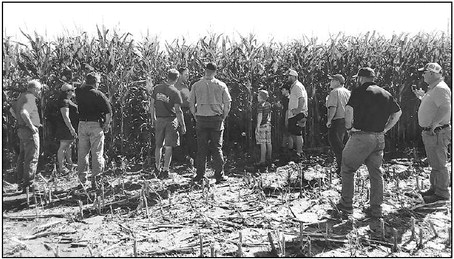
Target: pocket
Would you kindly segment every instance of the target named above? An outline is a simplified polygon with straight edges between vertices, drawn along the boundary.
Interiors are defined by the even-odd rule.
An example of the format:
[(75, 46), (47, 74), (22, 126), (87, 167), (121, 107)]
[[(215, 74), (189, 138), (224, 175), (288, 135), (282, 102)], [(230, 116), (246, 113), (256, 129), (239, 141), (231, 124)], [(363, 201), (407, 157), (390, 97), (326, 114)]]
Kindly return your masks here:
[(451, 141), (451, 129), (450, 127), (445, 130), (440, 131), (437, 135), (438, 139), (438, 143), (442, 144), (444, 146), (448, 146)]
[(422, 134), (422, 138), (424, 145), (429, 147), (432, 146), (436, 146), (438, 141), (438, 136), (441, 134), (433, 135), (429, 135), (427, 131), (423, 131)]

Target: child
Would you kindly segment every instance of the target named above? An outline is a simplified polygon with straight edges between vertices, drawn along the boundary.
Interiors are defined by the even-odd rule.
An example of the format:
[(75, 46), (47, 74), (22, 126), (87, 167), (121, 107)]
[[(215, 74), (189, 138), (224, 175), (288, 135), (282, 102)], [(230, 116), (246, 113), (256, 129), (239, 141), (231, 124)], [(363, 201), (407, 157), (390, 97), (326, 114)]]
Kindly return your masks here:
[(261, 152), (260, 159), (258, 166), (266, 165), (265, 154), (270, 164), (271, 162), (272, 146), (271, 141), (271, 104), (267, 100), (269, 96), (268, 92), (265, 90), (259, 90), (258, 95), (257, 120), (257, 124), (255, 132), (257, 144), (259, 144)]

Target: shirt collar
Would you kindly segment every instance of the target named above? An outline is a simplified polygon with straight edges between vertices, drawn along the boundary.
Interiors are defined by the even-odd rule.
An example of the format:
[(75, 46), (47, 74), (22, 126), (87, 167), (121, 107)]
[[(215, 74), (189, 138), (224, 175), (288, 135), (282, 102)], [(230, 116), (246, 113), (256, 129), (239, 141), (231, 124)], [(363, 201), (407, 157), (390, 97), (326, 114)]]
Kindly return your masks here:
[(372, 85), (376, 85), (376, 83), (374, 82), (366, 82), (364, 83), (359, 87), (364, 88), (362, 87), (366, 88)]

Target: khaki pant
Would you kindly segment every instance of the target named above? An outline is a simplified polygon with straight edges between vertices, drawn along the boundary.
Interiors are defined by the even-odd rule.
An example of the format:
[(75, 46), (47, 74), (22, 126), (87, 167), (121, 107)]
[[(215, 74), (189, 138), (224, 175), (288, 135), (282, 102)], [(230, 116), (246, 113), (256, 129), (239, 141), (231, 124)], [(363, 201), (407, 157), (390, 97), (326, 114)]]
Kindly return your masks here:
[(92, 156), (92, 177), (97, 175), (104, 170), (104, 159), (103, 155), (104, 147), (104, 133), (101, 127), (99, 122), (89, 121), (80, 121), (78, 128), (78, 137), (79, 141), (78, 146), (78, 172), (80, 181), (84, 183), (87, 179), (89, 156), (90, 149)]
[(437, 131), (435, 135), (430, 135), (429, 132), (425, 131), (422, 132), (422, 137), (424, 144), (427, 157), (429, 164), (432, 168), (430, 176), (430, 182), (431, 184), (430, 189), (434, 190), (436, 195), (446, 198), (449, 198), (450, 196), (448, 189), (450, 179), (447, 167), (446, 165), (447, 161), (447, 147), (451, 140), (451, 127), (448, 127)]
[(359, 167), (363, 164), (366, 164), (369, 172), (370, 182), (370, 207), (380, 209), (383, 202), (383, 172), (381, 167), (383, 160), (383, 152), (385, 145), (385, 138), (383, 133), (354, 132), (350, 137), (342, 153), (342, 164), (341, 168), (342, 176), (342, 194), (341, 203), (345, 206), (352, 207), (354, 192), (354, 174)]
[(28, 127), (22, 126), (18, 128), (17, 132), (20, 142), (20, 150), (19, 155), (17, 161), (17, 181), (18, 185), (24, 188), (29, 187), (33, 182), (37, 169), (38, 160), (39, 156), (39, 134), (34, 132)]

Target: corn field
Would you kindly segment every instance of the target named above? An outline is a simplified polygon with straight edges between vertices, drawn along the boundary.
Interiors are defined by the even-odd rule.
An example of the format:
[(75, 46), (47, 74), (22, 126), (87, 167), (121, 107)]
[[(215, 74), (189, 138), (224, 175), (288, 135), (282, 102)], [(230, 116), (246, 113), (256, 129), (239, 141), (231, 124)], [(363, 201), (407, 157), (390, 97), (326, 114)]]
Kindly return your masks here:
[(46, 85), (40, 100), (43, 117), (42, 145), (44, 154), (52, 155), (56, 153), (57, 145), (46, 119), (47, 114), (45, 109), (58, 91), (58, 81), (66, 65), (73, 71), (73, 81), (82, 82), (89, 65), (102, 74), (101, 89), (110, 99), (114, 112), (112, 129), (106, 136), (107, 155), (111, 160), (120, 157), (133, 157), (142, 160), (150, 156), (154, 140), (147, 111), (151, 86), (164, 81), (167, 69), (185, 66), (190, 70), (190, 85), (203, 76), (203, 63), (210, 61), (217, 62), (219, 69), (217, 77), (228, 85), (233, 101), (224, 136), (226, 150), (237, 146), (246, 151), (252, 151), (255, 147), (254, 135), (256, 94), (259, 84), (263, 84), (270, 93), (270, 101), (273, 105), (273, 144), (276, 148), (280, 146), (283, 127), (280, 123), (282, 114), (279, 102), (281, 97), (279, 88), (286, 79), (283, 74), (289, 67), (298, 71), (300, 80), (306, 88), (308, 95), (309, 118), (304, 136), (306, 148), (328, 146), (327, 138), (325, 98), (329, 92), (328, 74), (341, 73), (347, 78), (346, 87), (351, 89), (355, 82), (351, 78), (361, 66), (372, 66), (378, 75), (376, 82), (393, 94), (400, 104), (403, 112), (400, 122), (387, 134), (386, 152), (396, 152), (406, 147), (420, 146), (420, 130), (417, 123), (417, 111), (419, 102), (409, 87), (414, 84), (426, 87), (417, 69), (428, 62), (438, 62), (444, 69), (446, 82), (451, 86), (451, 39), (450, 35), (421, 33), (412, 37), (404, 33), (387, 38), (374, 32), (351, 36), (341, 33), (320, 44), (317, 38), (304, 37), (287, 43), (274, 42), (260, 43), (253, 34), (242, 36), (237, 42), (222, 34), (210, 34), (191, 44), (187, 43), (184, 38), (162, 44), (157, 37), (146, 36), (141, 42), (133, 39), (131, 33), (121, 33), (107, 29), (103, 26), (96, 37), (91, 37), (86, 34), (60, 37), (53, 41), (46, 41), (42, 35), (22, 33), (29, 39), (27, 44), (12, 41), (7, 35), (3, 39), (3, 163), (10, 164), (13, 150), (18, 149), (15, 133), (15, 121), (6, 110), (10, 101), (16, 98), (28, 79), (37, 78)]

